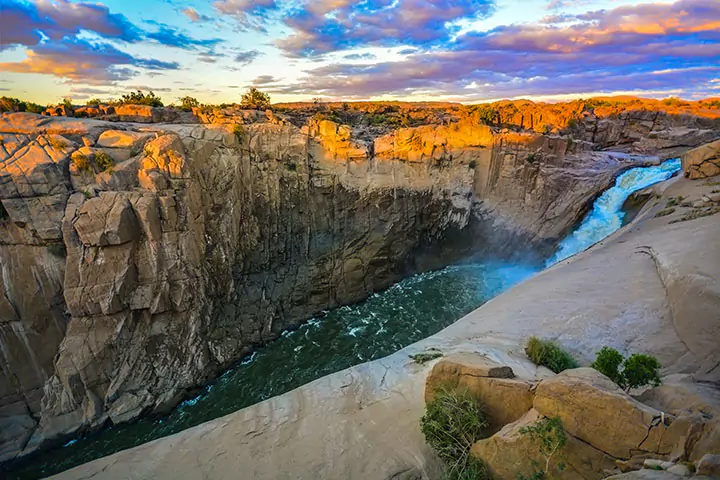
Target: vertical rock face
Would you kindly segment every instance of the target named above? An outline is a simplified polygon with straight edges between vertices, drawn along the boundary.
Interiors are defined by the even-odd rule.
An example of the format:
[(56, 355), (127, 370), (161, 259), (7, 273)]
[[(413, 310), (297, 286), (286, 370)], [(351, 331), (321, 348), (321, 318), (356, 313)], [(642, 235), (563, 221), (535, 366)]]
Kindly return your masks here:
[(325, 120), (300, 129), (272, 116), (242, 125), (121, 125), (94, 121), (12, 114), (0, 117), (0, 367), (0, 461), (34, 449), (48, 440), (106, 424), (129, 421), (148, 411), (159, 411), (174, 405), (186, 389), (201, 384), (238, 358), (320, 311), (360, 300), (413, 272), (454, 261), (464, 250), (435, 247), (473, 242), (490, 244), (498, 230), (539, 243), (556, 238), (575, 222), (595, 193), (603, 189), (618, 171), (639, 161), (609, 154), (588, 154), (564, 140), (533, 134), (497, 133), (469, 119), (456, 125), (401, 129), (368, 142), (354, 139), (350, 129)]

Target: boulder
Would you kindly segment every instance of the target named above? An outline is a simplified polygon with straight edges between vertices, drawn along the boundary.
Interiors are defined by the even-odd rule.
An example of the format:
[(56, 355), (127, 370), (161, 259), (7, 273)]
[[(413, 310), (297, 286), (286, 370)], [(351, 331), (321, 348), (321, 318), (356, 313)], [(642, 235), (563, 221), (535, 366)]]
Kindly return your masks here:
[(669, 419), (659, 411), (638, 402), (624, 392), (605, 376), (590, 367), (564, 371), (555, 377), (544, 380), (537, 387), (533, 407), (544, 416), (560, 418), (567, 432), (597, 449), (619, 459), (628, 459), (636, 452), (658, 452), (661, 440), (667, 428), (661, 421)]
[(111, 148), (122, 148), (137, 152), (138, 153), (145, 141), (154, 136), (154, 134), (149, 132), (137, 132), (117, 130), (107, 130), (102, 133), (98, 139), (96, 146), (98, 147)]
[(702, 457), (697, 464), (696, 469), (697, 475), (715, 477), (720, 477), (720, 454), (707, 454)]
[(101, 113), (99, 106), (91, 105), (83, 106), (77, 108), (74, 113), (76, 118), (93, 118), (99, 116)]
[(82, 243), (87, 246), (121, 245), (130, 241), (137, 236), (138, 230), (136, 218), (131, 205), (126, 196), (117, 192), (102, 192), (99, 197), (92, 198), (84, 203), (78, 211), (77, 216), (73, 224)]
[(693, 179), (712, 177), (720, 174), (720, 140), (719, 140), (686, 152), (681, 158), (683, 171), (686, 177)]
[(641, 395), (638, 400), (657, 409), (671, 414), (677, 417), (664, 437), (662, 450), (672, 450), (671, 459), (696, 461), (705, 455), (720, 452), (720, 393), (709, 384), (694, 382), (689, 375), (678, 374), (663, 378), (663, 385), (648, 390)]
[(439, 361), (434, 367), (426, 381), (425, 398), (426, 402), (430, 402), (439, 388), (448, 388), (466, 391), (482, 402), (488, 417), (489, 425), (488, 432), (494, 433), (507, 424), (516, 421), (532, 408), (533, 396), (531, 391), (532, 383), (525, 380), (513, 380), (514, 374), (512, 368), (498, 364), (487, 358), (476, 354), (463, 353), (450, 356)]
[[(517, 421), (507, 425), (492, 437), (478, 441), (471, 449), (471, 454), (486, 464), (495, 479), (516, 479), (520, 473), (527, 476), (533, 473), (535, 464), (545, 465), (545, 459), (541, 456), (537, 445), (532, 442), (530, 436), (522, 433), (522, 429), (536, 424), (543, 417), (533, 408)], [(579, 478), (590, 480), (605, 478), (607, 472), (615, 468), (614, 458), (578, 439), (568, 435), (566, 445), (559, 454), (553, 457), (549, 474), (546, 478), (560, 480), (575, 480)], [(565, 467), (561, 472), (557, 467), (561, 463), (565, 463)]]

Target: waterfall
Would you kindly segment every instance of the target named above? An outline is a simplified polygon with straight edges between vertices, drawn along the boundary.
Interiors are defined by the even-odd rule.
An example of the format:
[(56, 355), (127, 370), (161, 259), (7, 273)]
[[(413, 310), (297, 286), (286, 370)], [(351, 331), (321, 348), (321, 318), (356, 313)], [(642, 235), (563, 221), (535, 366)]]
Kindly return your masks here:
[(662, 181), (669, 179), (681, 169), (681, 159), (671, 159), (657, 166), (632, 168), (617, 178), (614, 186), (604, 192), (595, 202), (591, 211), (576, 230), (561, 242), (555, 254), (547, 262), (548, 267), (589, 248), (615, 232), (621, 227), (625, 214), (622, 210), (622, 206), (631, 194)]

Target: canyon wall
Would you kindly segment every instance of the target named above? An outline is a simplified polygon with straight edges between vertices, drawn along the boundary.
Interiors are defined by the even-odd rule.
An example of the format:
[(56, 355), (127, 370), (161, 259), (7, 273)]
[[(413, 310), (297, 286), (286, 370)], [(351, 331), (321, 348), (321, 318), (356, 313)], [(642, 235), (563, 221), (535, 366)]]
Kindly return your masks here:
[(234, 361), (320, 311), (360, 300), (409, 274), (455, 262), (471, 251), (492, 251), (511, 238), (542, 247), (556, 240), (579, 219), (595, 195), (608, 186), (619, 171), (650, 160), (621, 154), (591, 151), (589, 142), (573, 142), (565, 138), (495, 130), (469, 117), (455, 124), (402, 128), (368, 139), (347, 126), (315, 119), (301, 129), (276, 115), (254, 113), (227, 125), (138, 124), (15, 113), (0, 116), (0, 355), (0, 460), (5, 460), (76, 433), (174, 407), (186, 390), (202, 384)]

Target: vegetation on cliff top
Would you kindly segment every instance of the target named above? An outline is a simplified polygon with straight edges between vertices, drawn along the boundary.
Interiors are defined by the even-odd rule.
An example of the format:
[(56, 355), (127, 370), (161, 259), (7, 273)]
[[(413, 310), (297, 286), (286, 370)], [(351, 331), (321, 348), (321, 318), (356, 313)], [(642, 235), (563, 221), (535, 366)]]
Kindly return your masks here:
[(160, 97), (156, 95), (153, 91), (149, 91), (149, 93), (145, 93), (139, 90), (121, 96), (121, 98), (110, 102), (113, 105), (124, 105), (128, 104), (141, 105), (146, 105), (154, 107), (163, 107), (164, 105)]
[(4, 96), (0, 98), (0, 112), (19, 112), (42, 113), (46, 108), (34, 102), (24, 101), (11, 97)]
[(269, 95), (261, 91), (255, 87), (250, 87), (247, 92), (242, 95), (240, 106), (247, 109), (265, 110), (271, 107), (271, 100)]

